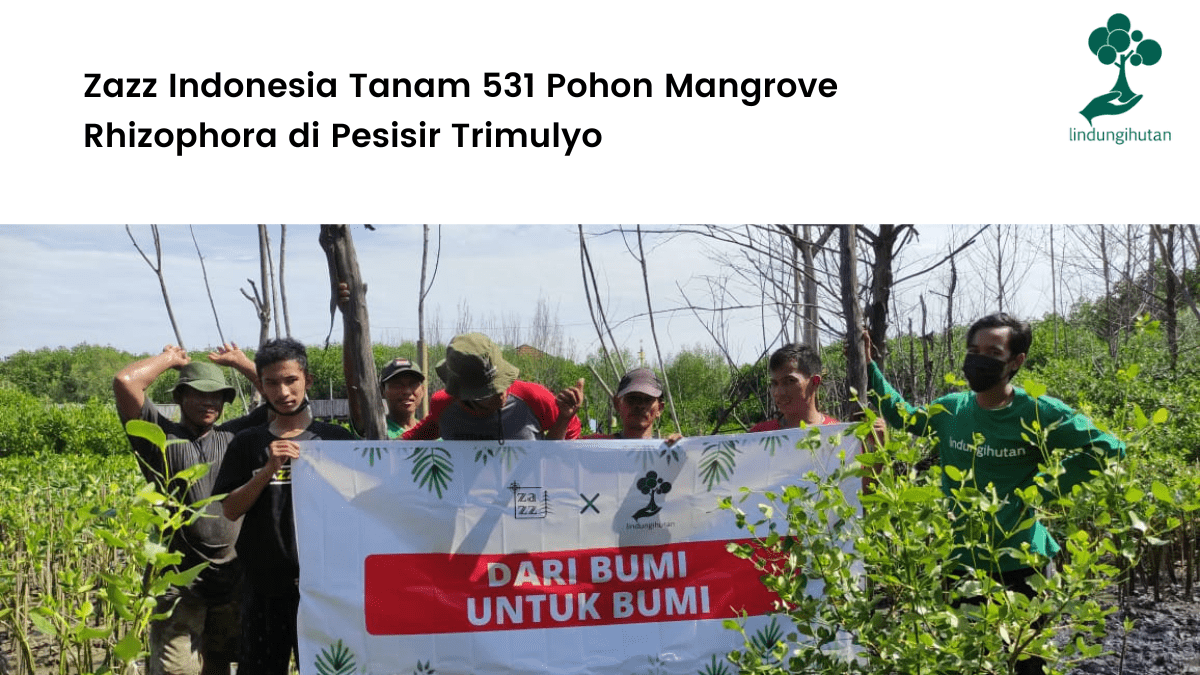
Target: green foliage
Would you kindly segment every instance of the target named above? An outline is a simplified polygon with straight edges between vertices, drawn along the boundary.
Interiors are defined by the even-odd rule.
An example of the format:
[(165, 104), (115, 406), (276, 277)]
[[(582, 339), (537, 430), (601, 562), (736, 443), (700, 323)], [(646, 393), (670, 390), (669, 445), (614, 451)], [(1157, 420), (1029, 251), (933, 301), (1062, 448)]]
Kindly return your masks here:
[(128, 451), (128, 443), (120, 429), (120, 424), (113, 404), (93, 398), (82, 404), (54, 404), (13, 388), (0, 387), (0, 456), (15, 454), (30, 455), (45, 452), (63, 453), (112, 454)]
[[(752, 544), (729, 544), (733, 554), (752, 560), (764, 572), (763, 583), (778, 596), (791, 626), (788, 631), (766, 630), (744, 635), (744, 648), (728, 656), (741, 673), (1010, 673), (1017, 660), (1040, 655), (1052, 668), (1062, 668), (1099, 653), (1106, 618), (1115, 608), (1099, 602), (1150, 542), (1164, 533), (1151, 526), (1154, 508), (1137, 494), (1127, 466), (1110, 464), (1091, 481), (1062, 494), (1049, 479), (1017, 496), (1042, 515), (1066, 550), (1056, 576), (1033, 575), (1029, 582), (1037, 594), (1033, 600), (1007, 590), (983, 569), (954, 568), (953, 553), (964, 539), (982, 542), (972, 550), (988, 559), (1014, 554), (1027, 568), (1042, 569), (1048, 561), (1026, 549), (1001, 549), (997, 543), (1016, 533), (1000, 530), (994, 538), (970, 534), (997, 531), (1001, 499), (992, 486), (973, 486), (972, 475), (955, 470), (949, 477), (963, 486), (943, 495), (939, 467), (922, 474), (909, 468), (928, 451), (925, 440), (890, 435), (871, 453), (846, 462), (829, 476), (812, 475), (776, 494), (755, 495), (766, 500), (756, 513), (741, 510), (749, 494), (722, 504), (752, 536)], [(863, 495), (861, 511), (843, 490), (869, 475), (875, 482), (871, 493)], [(1051, 478), (1061, 472), (1061, 456), (1044, 447), (1044, 435), (1036, 439), (1051, 459), (1041, 470)], [(1148, 432), (1125, 436), (1133, 457), (1147, 448)], [(853, 635), (856, 657), (848, 660), (838, 646)], [(1079, 638), (1062, 644), (1053, 639), (1062, 630)], [(1175, 496), (1164, 484), (1155, 499)], [(870, 419), (855, 431), (863, 437), (870, 427)], [(818, 594), (808, 591), (812, 582), (822, 589)], [(1033, 520), (1025, 520), (1016, 530), (1031, 527)]]
[(114, 348), (81, 344), (71, 348), (41, 349), (32, 352), (20, 351), (0, 360), (0, 381), (8, 381), (19, 389), (37, 398), (42, 398), (61, 403), (85, 403), (92, 398), (111, 399), (113, 374), (137, 358)]
[(706, 349), (698, 345), (691, 350), (679, 352), (667, 365), (666, 372), (671, 388), (677, 414), (685, 435), (704, 435), (710, 433), (722, 409), (726, 407), (730, 381), (730, 372), (722, 356), (714, 349)]
[[(18, 665), (33, 670), (33, 655), (30, 638), (34, 631), (53, 638), (61, 672), (95, 673), (130, 672), (147, 652), (149, 622), (163, 615), (156, 599), (172, 584), (185, 585), (195, 578), (203, 566), (182, 570), (176, 568), (182, 555), (169, 551), (168, 544), (175, 531), (197, 515), (204, 504), (183, 505), (151, 484), (142, 483), (132, 453), (124, 452), (109, 457), (76, 453), (58, 454), (42, 453), (0, 457), (0, 546), (0, 620), (8, 626), (17, 650)], [(208, 465), (200, 465), (173, 477), (187, 483), (202, 476)], [(147, 434), (163, 448), (161, 431), (149, 424), (156, 433)], [(130, 434), (143, 434), (144, 426), (131, 423)]]

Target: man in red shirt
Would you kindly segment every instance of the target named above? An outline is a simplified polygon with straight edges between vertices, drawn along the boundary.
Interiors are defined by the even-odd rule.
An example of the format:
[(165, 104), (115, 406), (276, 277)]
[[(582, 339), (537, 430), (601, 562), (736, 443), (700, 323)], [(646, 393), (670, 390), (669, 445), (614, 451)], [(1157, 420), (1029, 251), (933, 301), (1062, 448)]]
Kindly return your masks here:
[(770, 431), (798, 427), (803, 423), (808, 426), (834, 424), (839, 423), (836, 419), (819, 411), (817, 407), (817, 395), (822, 379), (822, 365), (820, 357), (816, 350), (809, 346), (796, 343), (790, 343), (782, 346), (772, 354), (769, 361), (770, 378), (770, 393), (781, 417), (762, 421), (751, 428), (751, 432)]
[(476, 332), (455, 336), (448, 345), (445, 359), (436, 365), (436, 370), (446, 387), (431, 396), (429, 413), (421, 423), (404, 433), (403, 440), (551, 440), (579, 438), (581, 426), (576, 414), (583, 401), (583, 380), (556, 395), (540, 384), (516, 380), (520, 370), (504, 359), (500, 348), (487, 337)]
[[(612, 434), (594, 434), (584, 437), (588, 439), (609, 439), (613, 438), (640, 439), (655, 438), (654, 425), (664, 411), (664, 393), (662, 385), (653, 371), (647, 368), (640, 368), (629, 371), (620, 381), (614, 399), (614, 406), (621, 423), (621, 430)], [(672, 445), (683, 437), (677, 433), (671, 433), (666, 440), (667, 445)]]

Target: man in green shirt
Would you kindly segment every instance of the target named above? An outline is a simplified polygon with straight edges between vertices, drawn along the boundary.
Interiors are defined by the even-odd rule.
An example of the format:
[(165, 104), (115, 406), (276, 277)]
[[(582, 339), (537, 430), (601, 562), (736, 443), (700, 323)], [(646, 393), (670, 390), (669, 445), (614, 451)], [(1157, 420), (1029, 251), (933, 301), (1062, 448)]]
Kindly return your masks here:
[(419, 367), (408, 358), (395, 358), (383, 368), (380, 378), (381, 387), (387, 410), (386, 419), (389, 439), (399, 439), (409, 429), (415, 426), (420, 421), (416, 416), (416, 411), (425, 395), (425, 376)]
[[(890, 425), (917, 434), (935, 436), (941, 466), (956, 468), (964, 475), (973, 470), (973, 478), (960, 483), (943, 471), (942, 490), (948, 497), (956, 487), (986, 488), (991, 483), (1003, 504), (996, 516), (998, 530), (1011, 533), (1031, 514), (1016, 491), (1034, 485), (1040, 464), (1047, 463), (1042, 449), (1025, 438), (1033, 438), (1026, 429), (1036, 423), (1046, 431), (1046, 450), (1066, 449), (1069, 453), (1062, 463), (1063, 472), (1057, 480), (1058, 489), (1067, 492), (1102, 466), (1100, 459), (1123, 456), (1124, 444), (1058, 399), (1042, 396), (1035, 398), (1010, 382), (1024, 362), (1033, 338), (1029, 324), (1002, 312), (980, 318), (969, 329), (963, 370), (972, 391), (943, 395), (927, 407), (911, 407), (887, 381), (872, 357), (871, 336), (864, 330), (863, 339), (869, 364), (869, 386), (873, 398), (878, 397), (882, 414)], [(1037, 572), (1010, 555), (991, 557), (965, 542), (954, 554), (959, 564), (987, 571), (1011, 589), (1031, 597), (1034, 593), (1026, 580)], [(1015, 532), (995, 545), (1019, 549), (1026, 542), (1032, 551), (1051, 559), (1060, 549), (1044, 525), (1035, 520), (1032, 526)], [(1033, 658), (1018, 663), (1029, 673), (1042, 673), (1041, 659)]]

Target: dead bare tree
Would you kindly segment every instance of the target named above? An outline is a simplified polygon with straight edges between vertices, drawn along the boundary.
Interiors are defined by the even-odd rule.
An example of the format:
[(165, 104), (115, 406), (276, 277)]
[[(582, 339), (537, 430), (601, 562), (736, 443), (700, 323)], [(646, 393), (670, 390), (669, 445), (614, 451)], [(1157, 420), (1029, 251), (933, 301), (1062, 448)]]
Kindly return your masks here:
[(258, 230), (259, 238), (261, 292), (253, 280), (247, 279), (253, 291), (253, 295), (246, 292), (244, 288), (239, 289), (242, 294), (254, 307), (260, 323), (260, 329), (258, 345), (259, 349), (268, 340), (272, 317), (270, 299), (267, 295), (269, 281), (267, 245), (265, 237), (265, 226), (260, 225)]
[(178, 325), (174, 316), (164, 276), (162, 258), (162, 247), (157, 225), (150, 225), (156, 256), (156, 263), (151, 262), (134, 237), (128, 225), (126, 225), (126, 231), (136, 249), (157, 276), (167, 312), (179, 347), (186, 349), (184, 345)]
[(650, 328), (655, 347), (659, 369), (662, 376), (673, 421), (677, 432), (682, 433), (671, 390), (666, 368), (663, 359), (655, 325), (654, 314), (652, 306), (647, 267), (643, 244), (642, 230), (639, 224), (637, 228), (638, 260), (641, 267), (646, 298)]
[(581, 272), (590, 315), (600, 343), (600, 351), (611, 371), (614, 381), (619, 380), (627, 370), (624, 361), (622, 351), (616, 343), (604, 308), (582, 225), (578, 225), (580, 248)]
[(879, 358), (885, 361), (887, 353), (888, 306), (894, 284), (894, 270), (895, 260), (899, 250), (910, 240), (914, 233), (913, 225), (879, 224), (877, 232), (872, 232), (867, 228), (858, 228), (860, 235), (869, 246), (873, 254), (871, 268), (870, 297), (865, 314), (867, 328), (871, 335), (873, 345), (879, 345)]
[[(265, 224), (259, 224), (260, 240), (265, 261), (267, 275), (266, 279), (269, 279), (271, 291), (270, 297), (273, 308), (275, 339), (282, 337), (278, 318), (280, 314), (280, 306), (274, 266), (274, 261), (271, 248), (269, 233)], [(264, 280), (264, 294), (266, 290), (266, 280)]]
[(279, 288), (285, 327), (285, 333), (288, 337), (292, 337), (285, 284), (285, 264), (286, 232), (287, 228), (286, 224), (280, 224), (280, 231), (279, 270)]
[[(438, 227), (438, 248), (434, 263), (434, 269), (432, 275), (427, 279), (430, 231), (429, 224), (424, 224), (423, 229), (423, 239), (421, 273), (418, 297), (418, 339), (417, 344), (418, 360), (422, 373), (429, 373), (428, 343), (426, 342), (425, 323), (425, 301), (436, 277), (437, 272), (440, 262), (441, 226)], [(417, 415), (422, 418), (428, 414), (428, 395), (419, 402)]]
[(207, 295), (212, 309), (219, 337), (222, 344), (226, 343), (221, 326), (219, 316), (212, 296), (210, 284), (207, 275), (204, 259), (196, 239), (193, 226), (189, 225), (189, 230), (200, 262)]
[[(384, 409), (374, 362), (365, 297), (366, 287), (361, 278), (353, 241), (347, 225), (321, 225), (319, 243), (326, 254), (330, 278), (331, 314), (340, 306), (343, 318), (343, 358), (348, 402), (353, 420), (363, 438), (375, 440), (388, 439)], [(345, 303), (339, 303), (339, 283), (346, 283), (350, 298)]]
[(841, 262), (840, 279), (843, 312), (846, 320), (845, 331), (845, 339), (847, 343), (847, 386), (859, 395), (861, 401), (865, 401), (867, 380), (866, 362), (861, 336), (863, 328), (862, 311), (858, 301), (859, 296), (856, 243), (857, 239), (857, 225), (850, 224), (841, 226), (839, 237), (839, 249)]

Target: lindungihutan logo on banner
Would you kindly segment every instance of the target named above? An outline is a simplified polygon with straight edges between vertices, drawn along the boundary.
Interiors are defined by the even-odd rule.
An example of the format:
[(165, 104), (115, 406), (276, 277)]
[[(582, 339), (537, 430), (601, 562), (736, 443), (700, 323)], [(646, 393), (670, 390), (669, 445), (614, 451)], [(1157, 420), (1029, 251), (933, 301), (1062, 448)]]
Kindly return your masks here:
[(1089, 129), (1070, 128), (1070, 141), (1111, 141), (1118, 145), (1138, 141), (1171, 141), (1171, 131), (1148, 129), (1136, 129), (1130, 126), (1117, 130), (1102, 130), (1095, 127), (1096, 117), (1126, 114), (1143, 100), (1143, 94), (1134, 92), (1130, 82), (1129, 67), (1153, 66), (1162, 59), (1162, 47), (1156, 40), (1147, 38), (1141, 30), (1133, 30), (1130, 18), (1121, 12), (1110, 15), (1105, 25), (1094, 29), (1088, 36), (1088, 46), (1095, 59), (1104, 66), (1111, 66), (1117, 69), (1116, 80), (1107, 92), (1093, 98), (1079, 113), (1088, 121)]

